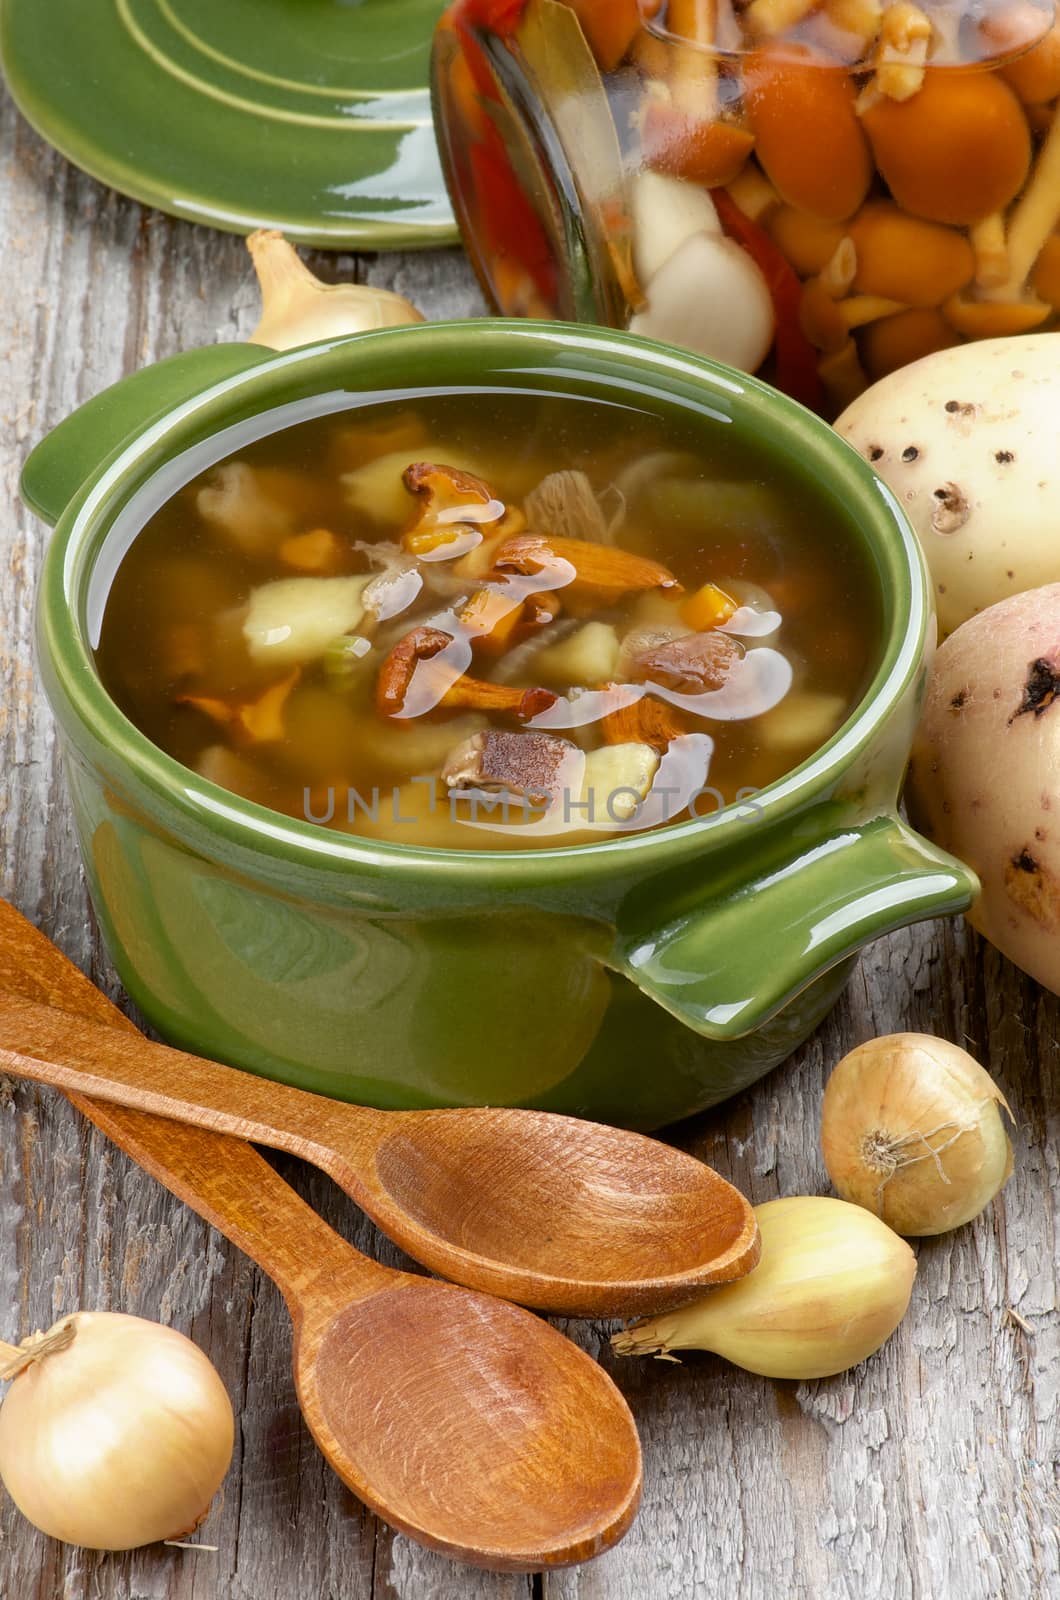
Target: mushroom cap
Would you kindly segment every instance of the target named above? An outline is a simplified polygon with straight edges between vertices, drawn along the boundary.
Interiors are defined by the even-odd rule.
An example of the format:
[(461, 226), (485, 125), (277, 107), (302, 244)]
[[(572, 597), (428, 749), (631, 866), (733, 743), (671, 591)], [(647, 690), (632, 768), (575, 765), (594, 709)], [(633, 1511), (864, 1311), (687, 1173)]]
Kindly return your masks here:
[(783, 200), (825, 221), (841, 221), (855, 212), (866, 196), (872, 179), (871, 155), (855, 108), (855, 93), (849, 74), (827, 57), (798, 44), (773, 44), (754, 50), (743, 59), (743, 78), (748, 118), (755, 137), (755, 155)]
[(898, 205), (917, 217), (958, 226), (971, 225), (1006, 207), (1023, 187), (1031, 161), (1031, 135), (1018, 97), (996, 73), (939, 67), (926, 69), (920, 90), (904, 102), (882, 97), (865, 109), (861, 119), (880, 171)]

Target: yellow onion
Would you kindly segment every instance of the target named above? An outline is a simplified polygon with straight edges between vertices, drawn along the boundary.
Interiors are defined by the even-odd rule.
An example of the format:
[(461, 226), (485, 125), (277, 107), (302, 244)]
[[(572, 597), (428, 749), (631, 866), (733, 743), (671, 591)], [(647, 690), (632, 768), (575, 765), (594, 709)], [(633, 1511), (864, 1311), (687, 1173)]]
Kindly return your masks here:
[(1012, 1149), (1001, 1116), (1001, 1108), (1012, 1115), (1004, 1097), (987, 1072), (957, 1045), (928, 1035), (901, 1033), (871, 1040), (851, 1051), (834, 1069), (824, 1095), (821, 1135), (824, 1159), (835, 1189), (847, 1200), (872, 1211), (899, 1234), (910, 1236), (932, 1235), (955, 1228), (979, 1215), (1012, 1174)]
[(839, 1373), (871, 1356), (893, 1332), (907, 1310), (917, 1263), (908, 1245), (868, 1211), (828, 1197), (789, 1197), (756, 1207), (762, 1245), (761, 1262), (749, 1275), (672, 1312), (637, 1322), (611, 1339), (617, 1353), (667, 1355), (678, 1348), (712, 1351), (746, 1370), (773, 1378), (810, 1379)]
[(424, 317), (407, 299), (391, 291), (354, 283), (326, 284), (317, 279), (278, 230), (257, 230), (247, 241), (262, 295), (262, 316), (249, 342), (282, 351), (320, 340), (392, 326), (422, 322)]
[(93, 1549), (122, 1550), (188, 1534), (204, 1519), (230, 1463), (234, 1437), (233, 1411), (222, 1381), (207, 1357), (185, 1336), (151, 1321), (116, 1313), (75, 1313), (18, 1348), (0, 1345), (2, 1376), (15, 1378), (0, 1410), (0, 1478), (20, 1511), (41, 1531), (59, 1540)]

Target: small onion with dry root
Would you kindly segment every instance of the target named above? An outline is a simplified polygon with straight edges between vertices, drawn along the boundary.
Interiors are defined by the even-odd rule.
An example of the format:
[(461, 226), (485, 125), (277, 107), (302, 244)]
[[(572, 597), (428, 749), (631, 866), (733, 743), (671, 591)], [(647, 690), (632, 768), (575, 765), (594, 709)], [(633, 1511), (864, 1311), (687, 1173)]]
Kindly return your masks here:
[(281, 352), (317, 341), (388, 327), (423, 322), (423, 316), (406, 298), (392, 291), (356, 283), (327, 284), (317, 279), (278, 230), (257, 230), (247, 240), (262, 296), (262, 316), (249, 341)]
[(188, 1535), (203, 1521), (230, 1463), (234, 1438), (233, 1409), (218, 1373), (196, 1345), (176, 1331), (147, 1320), (119, 1313), (75, 1313), (17, 1348), (0, 1343), (0, 1377), (15, 1379), (0, 1409), (0, 1478), (20, 1511), (39, 1529), (57, 1540), (92, 1549), (121, 1550)]
[(611, 1339), (617, 1353), (667, 1356), (675, 1349), (700, 1349), (716, 1353), (743, 1369), (768, 1377), (804, 1380), (836, 1374), (868, 1358), (890, 1337), (907, 1310), (917, 1263), (908, 1245), (869, 1212), (830, 1197), (789, 1197), (755, 1207), (762, 1243), (761, 1262), (746, 1278), (711, 1291), (688, 1306), (636, 1323)]
[(977, 1216), (997, 1194), (1012, 1172), (1012, 1148), (1001, 1117), (1002, 1108), (1011, 1115), (1007, 1102), (989, 1074), (957, 1045), (928, 1035), (905, 1033), (869, 1040), (839, 1061), (827, 1084), (823, 1105), (821, 1134), (824, 1160), (833, 1183), (842, 1197), (873, 1212), (900, 1235), (927, 1236), (953, 1229)]

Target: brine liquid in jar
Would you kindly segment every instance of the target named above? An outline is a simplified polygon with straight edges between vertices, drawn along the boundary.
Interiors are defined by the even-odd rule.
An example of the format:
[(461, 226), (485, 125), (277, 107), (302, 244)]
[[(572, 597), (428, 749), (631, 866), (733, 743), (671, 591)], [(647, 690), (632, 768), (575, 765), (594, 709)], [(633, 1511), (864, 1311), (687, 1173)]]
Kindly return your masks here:
[(665, 340), (761, 376), (831, 418), (870, 383), (913, 360), (960, 342), (1059, 327), (1060, 299), (1060, 31), (1051, 0), (961, 0), (945, 4), (836, 0), (457, 0), (438, 25), (433, 72), (440, 148), (463, 235), (490, 300), (503, 313), (594, 321)]

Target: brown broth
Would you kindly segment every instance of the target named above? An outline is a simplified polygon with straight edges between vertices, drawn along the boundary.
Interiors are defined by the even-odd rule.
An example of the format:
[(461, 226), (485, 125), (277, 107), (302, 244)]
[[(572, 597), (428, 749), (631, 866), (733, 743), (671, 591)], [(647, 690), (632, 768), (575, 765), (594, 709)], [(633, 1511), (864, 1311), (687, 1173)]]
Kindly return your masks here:
[[(195, 772), (274, 810), (358, 834), (432, 848), (515, 848), (569, 845), (712, 813), (777, 780), (833, 735), (865, 690), (880, 651), (879, 597), (865, 557), (824, 494), (723, 439), (705, 449), (702, 436), (634, 410), (565, 398), (502, 394), (421, 398), (308, 420), (268, 435), (199, 473), (147, 520), (118, 566), (103, 613), (96, 661), (114, 701), (151, 740)], [(540, 481), (561, 470), (587, 474), (598, 538), (559, 548), (549, 544), (491, 567), (530, 536), (565, 536), (554, 513), (538, 509), (527, 527), (519, 512)], [(454, 512), (413, 528), (416, 558), (402, 550), (420, 505), (401, 480), (414, 462), (446, 463), (486, 482), (493, 504), (460, 490)], [(716, 628), (685, 609), (704, 583), (717, 585), (740, 609)], [(431, 649), (401, 678), (401, 641), (416, 627), (433, 628)], [(492, 637), (476, 630), (463, 603), (479, 592), (503, 623)], [(377, 610), (363, 612), (356, 580), (388, 569), (393, 578), (367, 592)], [(647, 586), (648, 562), (667, 570), (657, 586)], [(278, 580), (303, 581), (298, 589), (261, 591)], [(381, 708), (380, 679), (397, 687)], [(465, 704), (439, 706), (441, 688)]]

